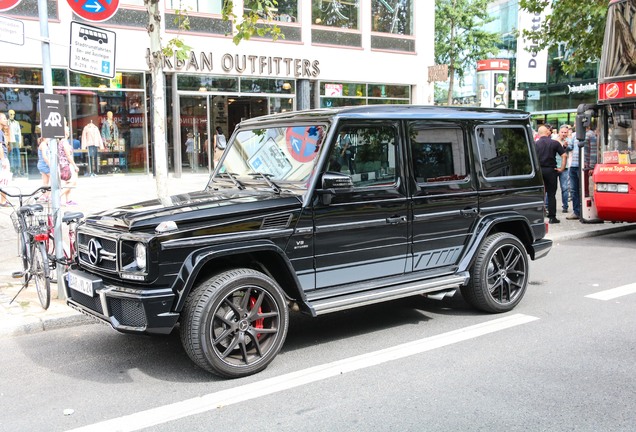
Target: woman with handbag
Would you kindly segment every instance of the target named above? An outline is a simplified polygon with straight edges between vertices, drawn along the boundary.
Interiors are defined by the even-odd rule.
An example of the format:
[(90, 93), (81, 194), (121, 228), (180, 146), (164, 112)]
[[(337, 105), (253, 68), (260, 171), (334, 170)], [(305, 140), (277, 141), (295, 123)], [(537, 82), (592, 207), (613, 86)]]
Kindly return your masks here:
[(73, 189), (76, 188), (79, 168), (75, 163), (73, 157), (73, 149), (68, 139), (69, 134), (69, 130), (67, 126), (66, 131), (66, 138), (58, 141), (58, 168), (62, 185), (62, 191), (60, 195), (61, 202), (66, 204), (68, 206), (74, 206), (78, 205), (75, 201), (71, 200), (70, 196)]

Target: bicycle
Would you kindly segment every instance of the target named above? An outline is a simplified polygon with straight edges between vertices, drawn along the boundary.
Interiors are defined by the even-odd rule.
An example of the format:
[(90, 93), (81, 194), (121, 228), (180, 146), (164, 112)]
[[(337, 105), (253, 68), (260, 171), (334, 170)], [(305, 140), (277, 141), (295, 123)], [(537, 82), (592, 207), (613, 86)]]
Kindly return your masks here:
[[(48, 238), (46, 241), (46, 248), (49, 258), (51, 271), (55, 270), (58, 264), (62, 265), (65, 272), (74, 263), (77, 257), (76, 242), (76, 227), (84, 216), (83, 212), (65, 212), (62, 217), (62, 223), (67, 224), (68, 235), (69, 239), (68, 244), (68, 248), (62, 247), (63, 255), (60, 259), (56, 259), (55, 246), (54, 219), (53, 214), (49, 214), (47, 218), (47, 228)], [(51, 280), (57, 282), (56, 277)], [(63, 246), (67, 245), (63, 241)]]
[(28, 194), (19, 193), (15, 194), (9, 192), (5, 189), (0, 188), (0, 192), (9, 197), (18, 198), (20, 204), (16, 206), (7, 200), (13, 209), (11, 219), (18, 235), (19, 256), (21, 257), (23, 270), (11, 273), (13, 278), (23, 278), (23, 285), (10, 302), (11, 304), (33, 279), (39, 300), (44, 309), (48, 309), (50, 302), (50, 290), (49, 261), (46, 249), (46, 241), (48, 240), (47, 215), (44, 211), (45, 207), (40, 203), (29, 204), (24, 202), (33, 199), (51, 189), (47, 186), (43, 186)]

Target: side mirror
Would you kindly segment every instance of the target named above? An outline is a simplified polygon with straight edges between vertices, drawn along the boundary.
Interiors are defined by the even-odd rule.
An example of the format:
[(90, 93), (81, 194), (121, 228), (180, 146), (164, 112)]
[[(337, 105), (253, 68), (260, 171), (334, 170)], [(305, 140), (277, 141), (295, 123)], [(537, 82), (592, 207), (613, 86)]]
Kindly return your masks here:
[(351, 176), (342, 173), (332, 172), (325, 172), (322, 177), (321, 188), (317, 190), (320, 200), (323, 205), (330, 205), (334, 196), (340, 193), (345, 193), (353, 191), (353, 182)]
[(586, 128), (590, 126), (592, 118), (594, 111), (590, 109), (586, 109), (587, 107), (583, 104), (579, 106), (577, 111), (576, 122), (576, 139), (581, 142), (585, 140)]

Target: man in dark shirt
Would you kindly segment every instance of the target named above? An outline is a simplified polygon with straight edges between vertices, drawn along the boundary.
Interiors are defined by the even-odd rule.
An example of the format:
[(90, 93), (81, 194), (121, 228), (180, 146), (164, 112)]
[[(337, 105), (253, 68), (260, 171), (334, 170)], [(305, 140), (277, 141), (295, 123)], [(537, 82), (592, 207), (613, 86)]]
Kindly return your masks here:
[[(551, 139), (551, 134), (548, 128), (544, 126), (540, 126), (538, 130), (539, 139), (535, 142), (538, 157), (541, 169), (548, 201), (548, 213), (549, 223), (553, 224), (561, 222), (556, 217), (556, 196), (558, 176), (566, 167), (567, 155), (565, 148), (558, 141)], [(556, 157), (562, 157), (560, 168), (557, 169)]]

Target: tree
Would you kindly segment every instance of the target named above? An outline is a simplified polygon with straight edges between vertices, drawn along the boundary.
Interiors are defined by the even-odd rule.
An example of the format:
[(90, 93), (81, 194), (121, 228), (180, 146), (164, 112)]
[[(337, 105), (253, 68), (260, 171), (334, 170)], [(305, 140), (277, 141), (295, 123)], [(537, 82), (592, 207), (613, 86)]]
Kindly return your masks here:
[[(171, 40), (162, 48), (160, 22), (164, 15), (160, 9), (160, 0), (143, 0), (149, 14), (149, 21), (147, 29), (150, 39), (150, 49), (148, 61), (152, 79), (152, 89), (153, 111), (151, 116), (154, 163), (154, 167), (158, 198), (165, 205), (170, 205), (167, 183), (167, 153), (165, 129), (166, 108), (164, 98), (165, 86), (163, 70), (163, 56), (171, 57), (175, 54), (179, 60), (187, 60), (190, 48), (178, 37)], [(244, 0), (243, 5), (245, 11), (240, 22), (233, 12), (234, 5), (231, 0), (226, 0), (223, 6), (223, 19), (229, 21), (236, 25), (233, 41), (238, 45), (243, 40), (247, 40), (254, 35), (264, 36), (270, 34), (274, 40), (282, 36), (278, 27), (271, 24), (273, 9), (277, 4), (277, 0)], [(187, 12), (178, 10), (177, 17), (180, 29), (189, 30), (189, 23)], [(267, 22), (263, 25), (258, 23), (263, 18)]]
[(437, 64), (449, 64), (449, 80), (448, 104), (451, 105), (455, 74), (462, 80), (467, 69), (475, 65), (477, 60), (488, 58), (498, 53), (497, 45), (500, 41), (500, 35), (484, 30), (484, 26), (495, 19), (488, 15), (487, 6), (490, 0), (436, 0), (435, 21), (435, 59)]
[(568, 74), (573, 74), (583, 69), (587, 63), (600, 59), (608, 4), (608, 0), (520, 0), (519, 4), (522, 9), (534, 13), (540, 12), (550, 5), (552, 8), (539, 29), (523, 33), (527, 37), (538, 42), (536, 51), (553, 48), (560, 46), (565, 55), (561, 65), (564, 72)]

